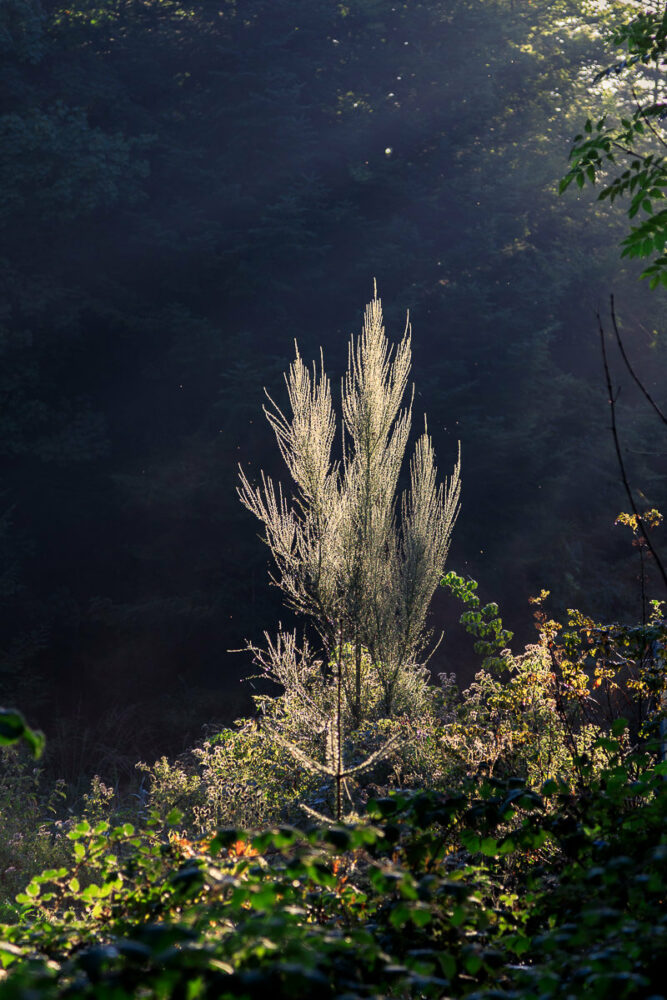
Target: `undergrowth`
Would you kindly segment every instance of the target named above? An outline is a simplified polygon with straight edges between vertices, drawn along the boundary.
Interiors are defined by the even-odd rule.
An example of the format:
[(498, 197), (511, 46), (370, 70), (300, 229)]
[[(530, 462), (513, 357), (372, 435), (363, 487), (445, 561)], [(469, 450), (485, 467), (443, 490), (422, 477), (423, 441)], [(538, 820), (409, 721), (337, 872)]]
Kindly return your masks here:
[[(363, 760), (379, 742), (395, 736), (391, 749), (347, 786), (349, 823), (314, 823), (302, 807), (330, 810), (332, 789), (323, 775), (300, 763), (258, 716), (216, 733), (180, 759), (138, 765), (136, 786), (121, 796), (98, 776), (77, 800), (63, 784), (47, 785), (32, 755), (40, 746), (1, 748), (0, 795), (3, 835), (0, 845), (0, 997), (9, 1000), (77, 996), (109, 1000), (175, 998), (352, 997), (593, 998), (600, 1000), (665, 997), (662, 969), (667, 959), (667, 766), (664, 759), (665, 625), (658, 605), (643, 627), (597, 624), (575, 611), (564, 626), (546, 617), (544, 593), (536, 602), (537, 642), (513, 656), (495, 604), (480, 608), (473, 583), (450, 574), (445, 582), (464, 602), (464, 623), (474, 635), (482, 666), (471, 688), (459, 694), (451, 677), (429, 687), (428, 706), (418, 715), (371, 720), (349, 734), (348, 758)], [(3, 743), (14, 743), (21, 726), (16, 713)]]

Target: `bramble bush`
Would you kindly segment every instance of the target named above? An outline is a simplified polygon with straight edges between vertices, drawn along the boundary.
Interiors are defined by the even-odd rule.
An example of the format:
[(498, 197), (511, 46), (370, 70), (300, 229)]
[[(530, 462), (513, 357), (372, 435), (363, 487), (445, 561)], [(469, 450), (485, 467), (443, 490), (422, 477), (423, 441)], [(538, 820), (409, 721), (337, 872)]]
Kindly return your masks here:
[(75, 862), (35, 877), (20, 896), (21, 921), (4, 929), (0, 956), (8, 973), (0, 988), (3, 998), (81, 996), (106, 1000), (136, 997), (275, 997), (464, 996), (488, 998), (585, 996), (611, 998), (662, 996), (662, 964), (667, 956), (667, 921), (664, 910), (666, 860), (667, 767), (648, 752), (627, 754), (620, 727), (598, 747), (607, 761), (597, 772), (582, 758), (578, 763), (584, 784), (550, 780), (538, 793), (520, 779), (469, 780), (456, 791), (404, 791), (369, 802), (365, 817), (356, 824), (306, 829), (275, 827), (254, 835), (237, 830), (220, 830), (211, 840), (196, 842), (165, 831), (155, 818), (142, 829), (81, 822), (69, 831)]
[[(572, 610), (566, 626), (547, 618), (544, 592), (534, 601), (538, 640), (519, 655), (512, 654), (496, 605), (480, 607), (474, 583), (449, 574), (444, 583), (464, 601), (463, 622), (474, 636), (482, 667), (470, 688), (459, 694), (450, 676), (429, 687), (429, 703), (420, 716), (370, 720), (354, 732), (348, 752), (362, 759), (380, 742), (397, 735), (390, 751), (352, 786), (355, 820), (348, 823), (313, 824), (300, 810), (329, 792), (258, 720), (243, 720), (172, 764), (164, 758), (144, 771), (141, 794), (123, 802), (97, 777), (80, 806), (87, 815), (44, 824), (50, 800), (39, 791), (31, 764), (8, 747), (0, 794), (3, 823), (35, 838), (34, 855), (0, 929), (0, 1000), (72, 997), (118, 1000), (133, 998), (258, 998), (472, 997), (476, 1000), (548, 1000), (562, 997), (624, 1000), (665, 998), (662, 970), (667, 959), (667, 764), (664, 760), (665, 626), (658, 603), (644, 626), (601, 625)], [(2, 844), (4, 865), (21, 842), (8, 837)], [(272, 711), (288, 713), (279, 694)]]

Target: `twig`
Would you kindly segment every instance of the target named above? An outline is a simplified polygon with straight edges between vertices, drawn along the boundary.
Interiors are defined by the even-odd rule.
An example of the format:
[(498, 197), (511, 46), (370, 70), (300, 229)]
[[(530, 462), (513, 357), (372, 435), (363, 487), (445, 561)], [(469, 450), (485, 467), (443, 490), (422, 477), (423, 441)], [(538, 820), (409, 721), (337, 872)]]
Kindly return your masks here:
[(620, 446), (617, 428), (615, 406), (616, 401), (613, 390), (607, 356), (604, 332), (599, 311), (596, 315), (598, 322), (602, 355), (611, 416), (611, 428), (619, 467), (623, 484), (634, 515), (637, 519), (637, 523), (648, 548), (653, 556), (666, 589), (667, 589), (667, 574), (646, 530), (634, 500), (627, 476)]
[[(647, 114), (645, 110), (641, 105), (638, 99), (634, 86), (632, 89), (633, 99), (642, 118), (656, 139), (667, 149), (667, 143), (654, 126)], [(655, 103), (652, 107), (656, 107)]]
[(667, 424), (667, 419), (646, 388), (635, 372), (626, 354), (618, 327), (615, 311), (614, 300), (614, 295), (610, 296), (612, 322), (618, 347), (625, 365), (628, 371), (638, 387), (663, 423)]

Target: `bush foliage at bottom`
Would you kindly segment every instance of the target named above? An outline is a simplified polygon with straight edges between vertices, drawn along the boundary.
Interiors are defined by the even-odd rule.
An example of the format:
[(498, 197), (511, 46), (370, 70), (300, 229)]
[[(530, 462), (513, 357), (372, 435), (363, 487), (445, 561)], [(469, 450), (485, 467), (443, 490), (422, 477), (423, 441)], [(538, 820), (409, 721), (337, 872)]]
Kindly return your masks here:
[(74, 863), (36, 876), (19, 896), (19, 922), (0, 927), (1, 1000), (72, 997), (118, 1000), (125, 998), (290, 998), (437, 997), (514, 998), (587, 997), (614, 1000), (665, 997), (663, 970), (667, 965), (667, 765), (646, 754), (628, 754), (618, 726), (617, 738), (604, 737), (605, 767), (592, 769), (585, 758), (579, 760), (575, 787), (554, 779), (535, 792), (521, 779), (469, 781), (454, 792), (400, 792), (371, 802), (359, 823), (298, 829), (284, 826), (251, 835), (238, 830), (220, 830), (208, 841), (193, 841), (168, 831), (156, 820), (138, 832), (133, 826), (80, 823), (69, 831)]

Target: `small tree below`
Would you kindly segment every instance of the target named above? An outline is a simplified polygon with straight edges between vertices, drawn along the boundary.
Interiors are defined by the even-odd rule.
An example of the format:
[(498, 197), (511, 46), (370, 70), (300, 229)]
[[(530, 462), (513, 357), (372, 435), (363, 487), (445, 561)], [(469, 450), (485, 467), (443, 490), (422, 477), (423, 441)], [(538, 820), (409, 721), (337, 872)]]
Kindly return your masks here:
[(398, 483), (411, 428), (412, 398), (405, 402), (411, 365), (411, 331), (408, 323), (401, 341), (392, 348), (385, 334), (380, 301), (375, 293), (365, 312), (362, 334), (350, 339), (347, 372), (342, 383), (342, 428), (340, 458), (332, 456), (337, 431), (330, 384), (321, 360), (319, 369), (306, 367), (298, 352), (285, 378), (291, 413), (285, 413), (269, 396), (264, 410), (295, 486), (291, 500), (262, 472), (260, 486), (252, 486), (241, 468), (239, 494), (242, 503), (265, 525), (264, 538), (276, 563), (272, 580), (284, 593), (287, 605), (310, 621), (318, 640), (307, 645), (307, 657), (285, 657), (285, 635), (262, 654), (251, 646), (266, 675), (284, 686), (287, 702), (294, 701), (307, 716), (309, 698), (320, 726), (322, 694), (334, 686), (345, 704), (334, 711), (337, 733), (343, 716), (352, 731), (370, 717), (414, 714), (425, 694), (425, 672), (421, 659), (429, 638), (425, 621), (432, 596), (441, 579), (459, 506), (460, 456), (448, 483), (438, 485), (432, 443), (425, 424), (410, 462), (410, 486), (399, 498)]

